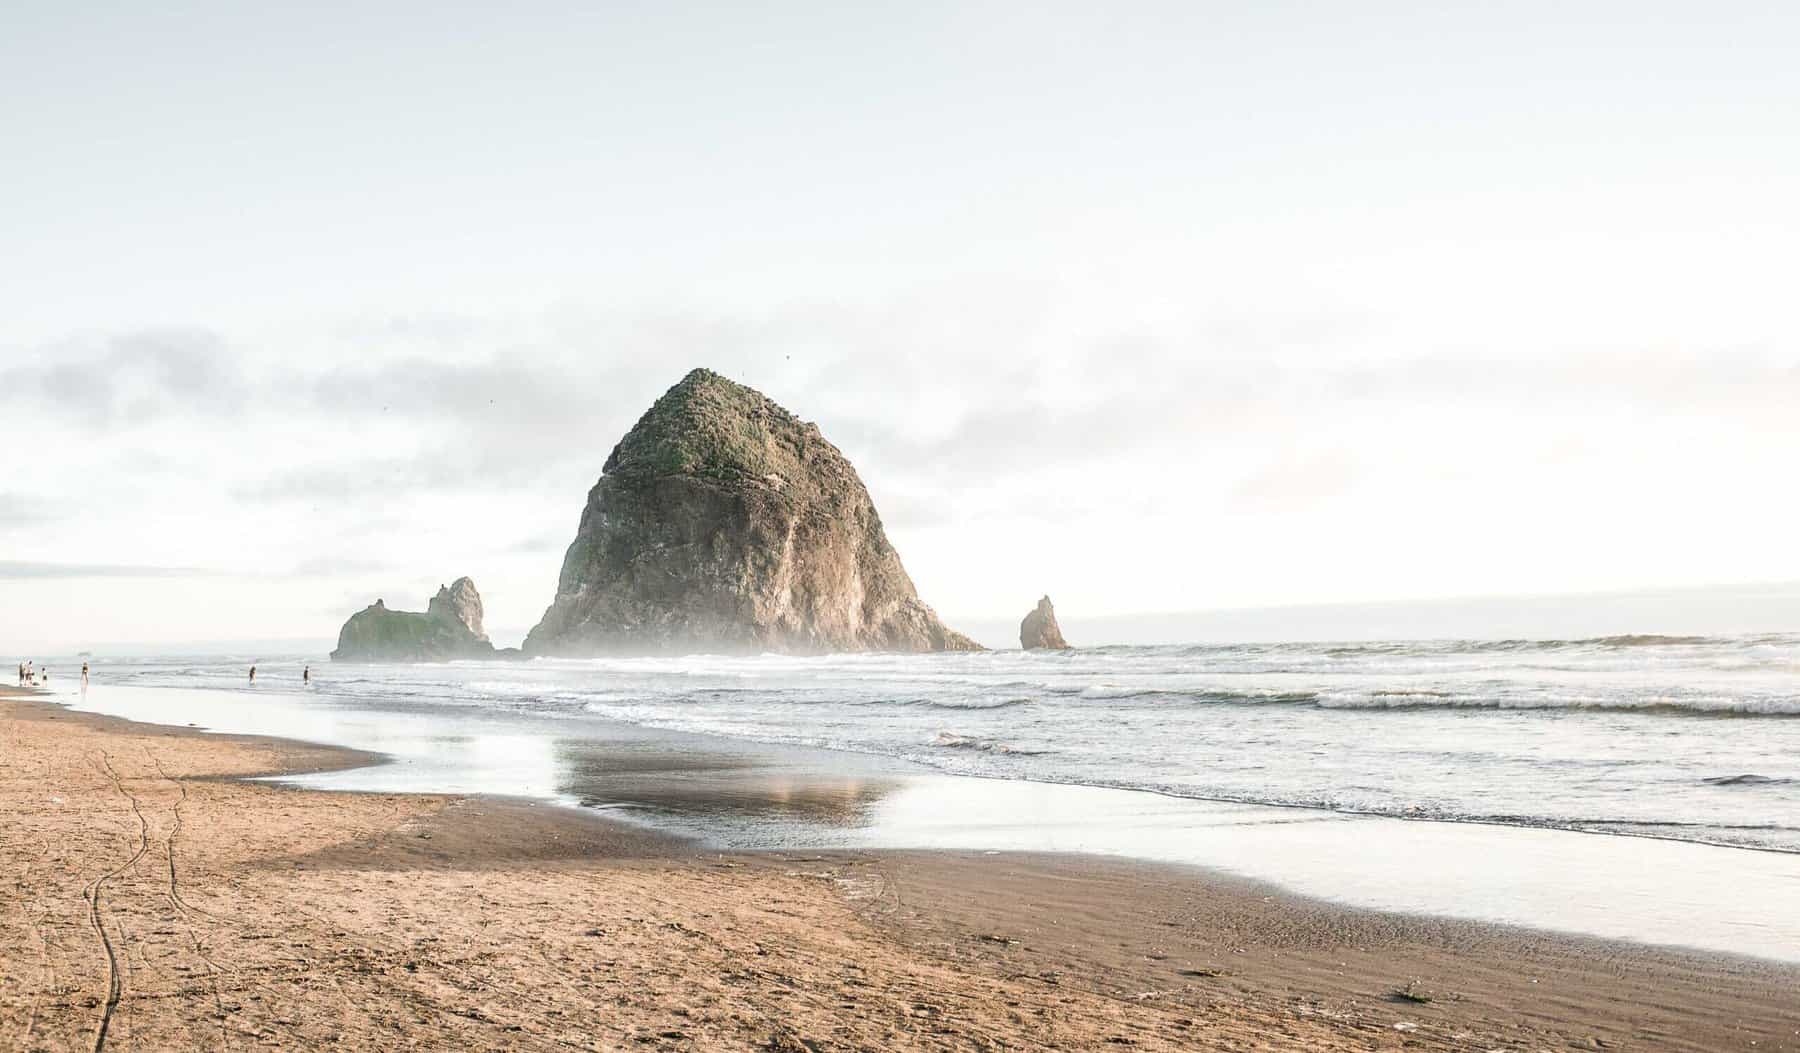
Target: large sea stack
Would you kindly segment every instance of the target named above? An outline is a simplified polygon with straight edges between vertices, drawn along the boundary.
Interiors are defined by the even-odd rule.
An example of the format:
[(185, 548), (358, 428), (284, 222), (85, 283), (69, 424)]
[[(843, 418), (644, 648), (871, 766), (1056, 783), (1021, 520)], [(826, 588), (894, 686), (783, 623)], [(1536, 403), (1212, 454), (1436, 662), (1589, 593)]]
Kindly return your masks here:
[(710, 371), (697, 368), (662, 396), (613, 449), (588, 496), (577, 533), (565, 556), (555, 600), (524, 643), (526, 653), (573, 656), (612, 654), (980, 650), (972, 640), (950, 629), (919, 599), (864, 486), (845, 456), (818, 431), (760, 393)]
[(463, 576), (449, 586), (441, 586), (424, 613), (389, 610), (381, 599), (351, 617), (341, 629), (337, 649), (331, 652), (331, 659), (341, 661), (442, 661), (457, 658), (493, 658), (497, 652), (483, 630), (483, 606), (472, 579)]

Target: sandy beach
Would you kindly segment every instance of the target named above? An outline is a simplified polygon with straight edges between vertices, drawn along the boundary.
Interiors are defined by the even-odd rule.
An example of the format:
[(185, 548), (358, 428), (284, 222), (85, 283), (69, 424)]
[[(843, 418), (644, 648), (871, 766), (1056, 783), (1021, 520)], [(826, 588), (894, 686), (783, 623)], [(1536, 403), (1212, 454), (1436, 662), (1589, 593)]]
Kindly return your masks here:
[(0, 921), (0, 1048), (27, 1050), (273, 1048), (1070, 1049), (1800, 1049), (1800, 971), (1791, 966), (1335, 907), (1202, 870), (1073, 857), (932, 852), (709, 854), (686, 842), (570, 809), (497, 798), (319, 792), (243, 781), (241, 777), (363, 765), (371, 756), (278, 740), (220, 736), (77, 714), (9, 690), (0, 702), (0, 860), (12, 901)]

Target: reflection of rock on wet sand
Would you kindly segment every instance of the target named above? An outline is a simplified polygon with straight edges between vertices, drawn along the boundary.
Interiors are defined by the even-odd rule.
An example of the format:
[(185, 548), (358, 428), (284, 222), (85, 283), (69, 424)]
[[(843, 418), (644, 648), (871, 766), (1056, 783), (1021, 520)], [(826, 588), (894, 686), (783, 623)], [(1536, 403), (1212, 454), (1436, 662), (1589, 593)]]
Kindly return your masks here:
[(870, 807), (901, 786), (897, 780), (872, 774), (831, 774), (790, 767), (766, 757), (720, 751), (668, 749), (666, 743), (644, 744), (561, 740), (554, 749), (560, 769), (558, 791), (591, 808), (640, 808), (696, 817), (778, 819), (836, 826), (863, 826)]

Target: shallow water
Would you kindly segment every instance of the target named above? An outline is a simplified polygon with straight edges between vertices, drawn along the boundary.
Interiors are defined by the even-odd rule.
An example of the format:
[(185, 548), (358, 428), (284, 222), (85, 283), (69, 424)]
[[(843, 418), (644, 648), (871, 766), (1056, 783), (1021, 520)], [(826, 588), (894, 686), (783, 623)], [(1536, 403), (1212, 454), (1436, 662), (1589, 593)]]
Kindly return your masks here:
[[(831, 751), (619, 723), (577, 707), (501, 706), (445, 697), (430, 682), (495, 675), (485, 667), (402, 671), (404, 688), (385, 692), (277, 688), (265, 663), (261, 688), (126, 687), (100, 676), (85, 695), (67, 691), (59, 699), (79, 708), (142, 720), (296, 738), (383, 752), (385, 764), (292, 778), (304, 786), (359, 790), (506, 793), (583, 806), (701, 838), (720, 847), (906, 847), (1087, 852), (1216, 867), (1338, 902), (1800, 961), (1800, 854), (1480, 823), (1403, 820), (1309, 808), (1219, 802), (1135, 790), (943, 774), (905, 757)], [(386, 670), (355, 674), (374, 683)]]

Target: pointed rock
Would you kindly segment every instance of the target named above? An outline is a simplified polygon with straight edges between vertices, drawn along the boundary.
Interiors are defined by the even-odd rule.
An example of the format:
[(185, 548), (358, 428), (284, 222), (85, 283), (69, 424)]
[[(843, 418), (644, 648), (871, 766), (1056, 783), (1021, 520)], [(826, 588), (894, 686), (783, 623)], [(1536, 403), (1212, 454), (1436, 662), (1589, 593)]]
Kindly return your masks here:
[(453, 620), (463, 625), (474, 638), (487, 643), (488, 639), (483, 628), (483, 605), (479, 594), (470, 578), (465, 576), (458, 579), (449, 586), (441, 586), (437, 594), (429, 601), (427, 615)]
[(1046, 595), (1040, 599), (1033, 611), (1027, 614), (1021, 623), (1020, 634), (1021, 647), (1026, 650), (1039, 649), (1070, 649), (1071, 645), (1062, 636), (1050, 598)]
[(919, 598), (853, 466), (819, 432), (760, 393), (710, 371), (697, 368), (656, 401), (612, 451), (590, 493), (576, 535), (565, 556), (555, 600), (524, 643), (527, 654), (717, 653), (980, 650), (972, 640), (948, 628)]

